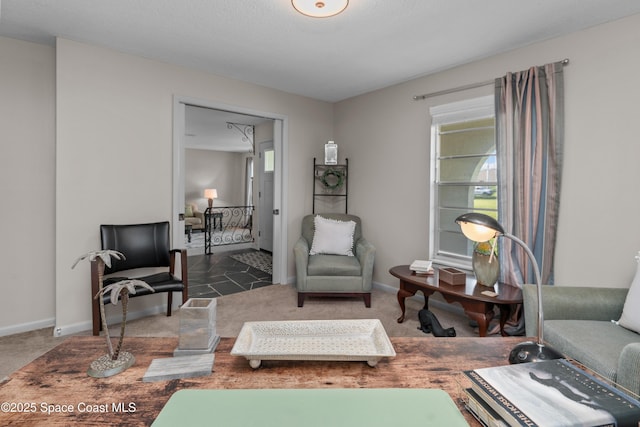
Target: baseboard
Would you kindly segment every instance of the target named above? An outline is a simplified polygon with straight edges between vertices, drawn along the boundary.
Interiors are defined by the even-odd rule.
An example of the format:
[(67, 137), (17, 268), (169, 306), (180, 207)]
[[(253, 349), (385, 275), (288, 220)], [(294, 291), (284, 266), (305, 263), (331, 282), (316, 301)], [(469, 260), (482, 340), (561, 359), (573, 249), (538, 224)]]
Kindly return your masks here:
[[(56, 325), (52, 334), (57, 337), (64, 336), (86, 331), (92, 331), (92, 322), (90, 320), (68, 325)], [(166, 304), (163, 304), (141, 310), (127, 312), (127, 321), (141, 318), (162, 313), (166, 313)], [(107, 317), (107, 323), (110, 325), (121, 323), (122, 318), (121, 313), (115, 313)], [(176, 304), (175, 301), (172, 307), (172, 311), (178, 308), (182, 304)]]
[(0, 337), (5, 336), (46, 328), (55, 326), (55, 318), (49, 318), (36, 321), (13, 325), (0, 328)]
[(372, 282), (372, 287), (387, 293), (397, 293), (398, 290), (399, 289), (390, 285), (378, 282)]

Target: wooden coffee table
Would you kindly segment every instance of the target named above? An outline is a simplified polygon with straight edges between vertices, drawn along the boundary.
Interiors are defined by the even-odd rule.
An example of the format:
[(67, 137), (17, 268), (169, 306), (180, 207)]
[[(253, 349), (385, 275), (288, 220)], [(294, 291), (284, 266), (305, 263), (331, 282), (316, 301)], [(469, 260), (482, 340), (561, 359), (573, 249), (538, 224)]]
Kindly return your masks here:
[(481, 426), (465, 409), (461, 399), (464, 387), (468, 387), (461, 371), (508, 364), (509, 351), (524, 337), (492, 338), (457, 338), (438, 339), (431, 337), (408, 338), (390, 337), (397, 357), (384, 358), (373, 368), (362, 362), (344, 361), (264, 361), (260, 369), (252, 369), (243, 357), (232, 356), (230, 353), (236, 338), (222, 338), (216, 350), (212, 375), (200, 377), (143, 383), (142, 378), (153, 359), (171, 357), (178, 342), (178, 337), (126, 337), (123, 348), (135, 355), (136, 363), (123, 373), (107, 378), (87, 377), (86, 370), (90, 363), (106, 351), (104, 337), (78, 336), (69, 339), (10, 376), (8, 381), (0, 386), (0, 402), (15, 402), (15, 412), (0, 412), (0, 425), (58, 426), (79, 425), (112, 425), (145, 426), (151, 425), (173, 393), (183, 389), (241, 389), (414, 388), (441, 389), (449, 394), (471, 426)]
[[(467, 276), (466, 285), (452, 285), (439, 281), (437, 267), (433, 275), (417, 275), (409, 269), (409, 265), (400, 265), (390, 269), (389, 273), (400, 280), (400, 286), (397, 297), (402, 313), (397, 322), (402, 323), (405, 317), (405, 299), (415, 295), (417, 291), (421, 291), (425, 298), (424, 308), (428, 308), (428, 298), (435, 292), (439, 292), (448, 303), (457, 302), (461, 304), (467, 316), (478, 323), (480, 337), (486, 337), (489, 323), (494, 315), (493, 309), (496, 305), (500, 311), (500, 329), (501, 335), (505, 336), (504, 325), (509, 316), (511, 304), (521, 304), (523, 301), (521, 289), (500, 283), (491, 288), (477, 284), (475, 278)], [(488, 296), (482, 293), (487, 290), (497, 292), (497, 296)]]

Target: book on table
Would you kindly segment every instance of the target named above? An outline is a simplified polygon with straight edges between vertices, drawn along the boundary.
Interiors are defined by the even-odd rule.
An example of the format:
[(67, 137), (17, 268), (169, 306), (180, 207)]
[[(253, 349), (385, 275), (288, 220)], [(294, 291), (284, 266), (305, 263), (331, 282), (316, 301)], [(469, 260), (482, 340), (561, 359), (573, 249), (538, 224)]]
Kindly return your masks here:
[(508, 425), (493, 408), (486, 403), (473, 389), (469, 388), (463, 390), (466, 396), (465, 407), (484, 427), (508, 427)]
[(463, 372), (471, 381), (471, 389), (492, 408), (511, 426), (537, 426), (544, 427), (593, 426), (636, 427), (640, 426), (640, 402), (634, 399), (601, 380), (585, 372), (565, 359), (543, 361), (478, 369)]
[(432, 265), (432, 261), (424, 260), (414, 260), (409, 267), (411, 271), (415, 272), (417, 274), (422, 275), (433, 274), (434, 271)]

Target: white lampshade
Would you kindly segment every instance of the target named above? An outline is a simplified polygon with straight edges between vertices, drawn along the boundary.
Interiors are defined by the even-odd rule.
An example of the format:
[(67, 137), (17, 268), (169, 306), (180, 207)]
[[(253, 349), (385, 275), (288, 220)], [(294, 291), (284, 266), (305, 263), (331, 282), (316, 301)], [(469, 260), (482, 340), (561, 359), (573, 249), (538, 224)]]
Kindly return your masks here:
[(485, 214), (472, 212), (461, 215), (456, 220), (460, 227), (463, 234), (470, 240), (477, 242), (486, 242), (499, 235), (505, 234), (504, 230), (497, 220)]
[(345, 10), (349, 3), (349, 0), (291, 0), (293, 7), (300, 13), (307, 16), (319, 18), (334, 16)]
[(218, 197), (217, 190), (215, 189), (205, 189), (204, 192), (204, 197), (208, 199), (213, 199)]
[(488, 227), (481, 225), (471, 223), (467, 222), (460, 222), (461, 230), (466, 237), (470, 240), (476, 242), (484, 242), (488, 241), (493, 238), (497, 235), (496, 231)]

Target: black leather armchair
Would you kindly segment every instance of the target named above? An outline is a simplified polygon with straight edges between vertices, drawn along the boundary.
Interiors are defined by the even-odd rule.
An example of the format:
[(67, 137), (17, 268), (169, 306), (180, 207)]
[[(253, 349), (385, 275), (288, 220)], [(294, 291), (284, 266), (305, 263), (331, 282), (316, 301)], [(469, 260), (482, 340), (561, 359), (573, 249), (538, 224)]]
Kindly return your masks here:
[[(114, 275), (114, 273), (142, 268), (168, 267), (168, 271), (135, 278), (144, 281), (152, 287), (154, 292), (145, 288), (138, 289), (129, 297), (137, 297), (165, 291), (168, 295), (167, 316), (171, 316), (172, 297), (174, 292), (182, 292), (182, 304), (188, 300), (188, 291), (187, 256), (186, 250), (170, 249), (170, 229), (169, 222), (125, 225), (100, 225), (102, 249), (111, 249), (122, 253), (126, 259), (119, 260), (112, 258), (110, 267), (105, 267), (104, 274), (103, 287), (121, 280), (135, 277)], [(99, 270), (97, 261), (91, 261), (91, 286), (93, 335), (99, 335), (101, 326), (99, 301), (94, 296), (99, 292)], [(180, 255), (181, 279), (175, 276), (175, 260)], [(103, 297), (105, 304), (109, 302), (110, 294)]]

